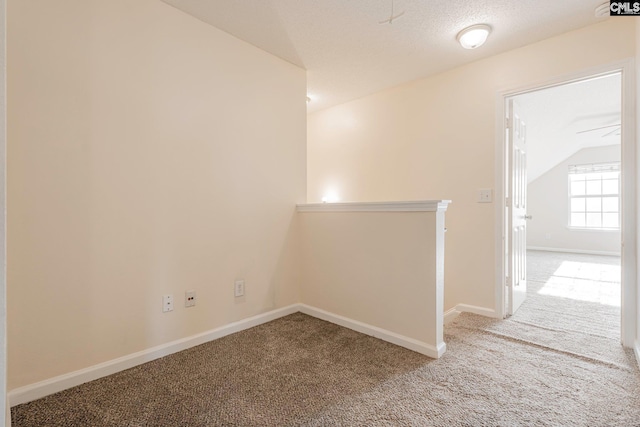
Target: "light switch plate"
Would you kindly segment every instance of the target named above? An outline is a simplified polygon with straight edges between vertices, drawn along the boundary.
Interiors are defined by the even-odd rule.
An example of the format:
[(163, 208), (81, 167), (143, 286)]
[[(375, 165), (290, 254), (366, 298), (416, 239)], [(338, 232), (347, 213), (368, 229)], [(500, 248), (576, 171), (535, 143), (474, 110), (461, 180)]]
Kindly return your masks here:
[(236, 280), (234, 286), (234, 296), (236, 297), (240, 297), (244, 296), (245, 290), (245, 284), (244, 280)]

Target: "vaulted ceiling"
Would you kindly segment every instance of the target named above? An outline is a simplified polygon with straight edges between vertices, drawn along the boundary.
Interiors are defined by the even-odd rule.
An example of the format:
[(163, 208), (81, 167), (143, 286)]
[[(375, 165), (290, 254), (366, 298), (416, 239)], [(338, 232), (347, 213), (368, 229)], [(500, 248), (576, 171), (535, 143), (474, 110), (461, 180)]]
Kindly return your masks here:
[[(351, 100), (406, 82), (447, 70), (463, 64), (541, 40), (565, 32), (598, 22), (593, 11), (603, 0), (451, 0), (447, 1), (425, 0), (162, 0), (167, 3), (245, 41), (307, 70), (308, 91), (313, 100), (307, 107), (310, 112)], [(457, 32), (476, 23), (485, 23), (494, 27), (486, 45), (474, 50), (461, 49), (456, 40)], [(379, 23), (391, 17), (392, 4), (395, 15), (404, 13), (390, 23)]]
[(515, 98), (519, 106), (521, 114), (527, 124), (528, 154), (528, 180), (531, 182), (572, 155), (585, 148), (620, 144), (621, 140), (622, 83), (620, 73), (611, 75), (554, 87), (521, 95)]

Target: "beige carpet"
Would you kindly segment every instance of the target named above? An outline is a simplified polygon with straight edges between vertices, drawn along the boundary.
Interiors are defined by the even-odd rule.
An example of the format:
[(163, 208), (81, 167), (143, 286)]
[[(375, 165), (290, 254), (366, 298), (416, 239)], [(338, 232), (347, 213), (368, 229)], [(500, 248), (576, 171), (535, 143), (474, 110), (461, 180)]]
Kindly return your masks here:
[[(531, 322), (541, 313), (527, 313), (527, 305), (523, 313), (501, 322), (465, 313), (445, 328), (448, 350), (440, 360), (433, 360), (407, 350), (302, 314), (295, 314), (275, 321), (12, 409), (13, 426), (445, 426), (640, 426), (640, 373), (630, 352), (626, 352), (599, 326), (580, 332), (570, 320), (559, 324), (555, 321), (537, 326)], [(532, 287), (531, 309), (535, 309), (535, 298), (541, 295)], [(596, 346), (588, 345), (595, 337), (605, 340)]]
[(629, 361), (628, 354), (620, 345), (620, 280), (621, 274), (620, 257), (536, 251), (528, 251), (527, 262), (528, 293), (527, 298), (520, 309), (508, 321), (495, 324), (488, 328), (491, 331), (574, 354), (627, 366)]

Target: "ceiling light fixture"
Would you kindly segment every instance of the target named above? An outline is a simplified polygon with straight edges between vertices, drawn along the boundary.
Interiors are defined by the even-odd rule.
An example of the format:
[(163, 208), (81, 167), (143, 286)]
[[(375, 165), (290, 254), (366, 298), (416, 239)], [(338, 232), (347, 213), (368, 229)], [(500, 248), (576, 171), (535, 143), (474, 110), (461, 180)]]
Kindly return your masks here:
[(463, 48), (468, 49), (474, 49), (484, 44), (486, 40), (492, 29), (489, 25), (485, 24), (478, 24), (466, 28), (459, 32), (456, 38)]
[(610, 15), (610, 2), (606, 2), (596, 7), (595, 12), (595, 17), (598, 18), (602, 18), (609, 17)]

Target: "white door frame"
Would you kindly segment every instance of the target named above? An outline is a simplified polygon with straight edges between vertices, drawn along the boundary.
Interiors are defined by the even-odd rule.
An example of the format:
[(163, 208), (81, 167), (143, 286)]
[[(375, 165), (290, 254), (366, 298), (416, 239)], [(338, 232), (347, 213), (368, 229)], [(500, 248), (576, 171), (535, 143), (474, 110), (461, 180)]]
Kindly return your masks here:
[(621, 72), (622, 96), (622, 126), (621, 149), (622, 171), (622, 225), (621, 229), (622, 245), (621, 251), (622, 273), (621, 341), (624, 346), (633, 348), (636, 336), (637, 288), (636, 229), (637, 225), (636, 206), (636, 173), (635, 68), (633, 59), (627, 59), (551, 79), (512, 89), (499, 91), (497, 95), (496, 124), (495, 175), (495, 232), (496, 280), (495, 299), (496, 317), (505, 318), (506, 278), (506, 265), (505, 261), (506, 245), (505, 189), (506, 177), (505, 162), (506, 150), (505, 129), (505, 105), (507, 98), (535, 91), (617, 72)]

